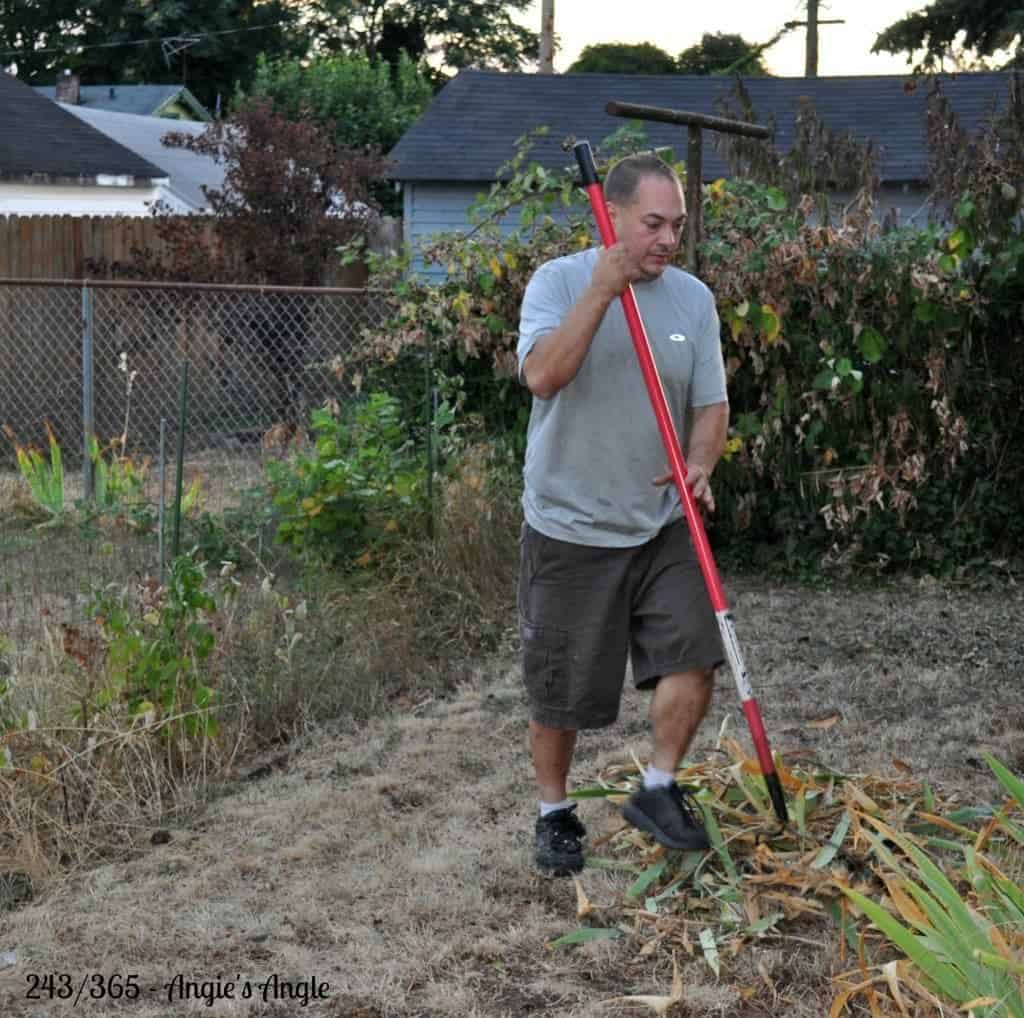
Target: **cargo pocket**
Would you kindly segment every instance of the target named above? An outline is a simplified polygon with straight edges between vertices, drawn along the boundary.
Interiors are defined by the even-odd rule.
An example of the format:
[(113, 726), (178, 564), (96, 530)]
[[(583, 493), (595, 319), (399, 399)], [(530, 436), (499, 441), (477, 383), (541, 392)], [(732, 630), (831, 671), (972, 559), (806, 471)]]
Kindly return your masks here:
[(542, 707), (555, 710), (566, 710), (570, 699), (569, 678), (568, 632), (557, 628), (544, 627), (521, 621), (521, 639), (524, 682), (531, 701)]

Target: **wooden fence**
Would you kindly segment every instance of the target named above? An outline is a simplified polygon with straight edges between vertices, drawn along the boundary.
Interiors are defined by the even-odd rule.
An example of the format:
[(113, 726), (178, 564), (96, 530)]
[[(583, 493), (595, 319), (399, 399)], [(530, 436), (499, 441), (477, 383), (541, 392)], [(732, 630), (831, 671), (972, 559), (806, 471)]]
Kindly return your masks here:
[(72, 216), (68, 215), (34, 216), (0, 216), (0, 278), (67, 279), (96, 278), (97, 273), (87, 268), (90, 259), (114, 266), (131, 262), (133, 248), (159, 253), (164, 246), (157, 234), (157, 222), (149, 217)]
[[(0, 279), (62, 279), (109, 278), (121, 266), (133, 261), (132, 249), (147, 250), (158, 257), (166, 246), (157, 233), (157, 221), (151, 217), (72, 216), (68, 215), (34, 216), (0, 216)], [(365, 265), (329, 266), (325, 273), (324, 286), (361, 287), (366, 281)], [(397, 249), (401, 244), (401, 221), (386, 216), (376, 227), (370, 239), (371, 250)], [(89, 269), (90, 260), (110, 266), (112, 270), (102, 274)], [(213, 225), (208, 222), (201, 235), (206, 242), (213, 243)]]

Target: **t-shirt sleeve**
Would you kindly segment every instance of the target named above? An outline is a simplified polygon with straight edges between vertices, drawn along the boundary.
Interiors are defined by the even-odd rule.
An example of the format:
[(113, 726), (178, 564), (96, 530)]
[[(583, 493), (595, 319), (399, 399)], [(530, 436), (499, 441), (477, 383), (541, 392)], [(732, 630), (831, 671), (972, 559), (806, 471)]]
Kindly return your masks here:
[(566, 281), (555, 265), (548, 263), (540, 267), (532, 276), (527, 286), (522, 303), (517, 351), (519, 381), (524, 384), (523, 367), (527, 355), (539, 339), (556, 329), (562, 322), (570, 310), (571, 301)]
[(700, 407), (728, 401), (725, 369), (720, 336), (720, 324), (713, 298), (708, 294), (708, 309), (703, 326), (698, 336), (696, 361), (691, 385), (690, 406)]

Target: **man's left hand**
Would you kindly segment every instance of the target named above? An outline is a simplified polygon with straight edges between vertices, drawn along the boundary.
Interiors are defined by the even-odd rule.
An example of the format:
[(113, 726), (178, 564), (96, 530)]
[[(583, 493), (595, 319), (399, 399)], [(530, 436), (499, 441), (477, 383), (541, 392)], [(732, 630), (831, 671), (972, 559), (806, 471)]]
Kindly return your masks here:
[[(698, 505), (709, 513), (715, 511), (715, 502), (710, 484), (710, 476), (707, 470), (699, 464), (687, 465), (686, 484)], [(668, 471), (654, 479), (653, 483), (657, 486), (663, 486), (674, 481), (673, 475), (670, 468)]]

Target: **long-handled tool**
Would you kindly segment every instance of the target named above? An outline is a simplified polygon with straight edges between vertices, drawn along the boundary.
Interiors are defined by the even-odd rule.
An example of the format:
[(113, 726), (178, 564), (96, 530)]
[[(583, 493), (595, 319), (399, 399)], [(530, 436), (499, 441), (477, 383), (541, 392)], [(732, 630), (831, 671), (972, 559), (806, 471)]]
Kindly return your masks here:
[[(691, 492), (686, 485), (687, 469), (676, 430), (666, 400), (663, 387), (640, 314), (633, 289), (630, 284), (621, 296), (622, 305), (675, 482), (681, 497), (691, 537), (719, 627), (724, 650), (734, 678), (756, 750), (761, 770), (777, 817), (785, 825), (788, 821), (787, 809), (780, 781), (775, 768), (759, 707), (750, 684), (746, 667), (735, 632), (733, 616), (728, 605), (702, 521)], [(589, 143), (584, 141), (575, 145), (574, 152), (581, 171), (583, 187), (588, 193), (603, 245), (610, 247), (617, 241)]]

